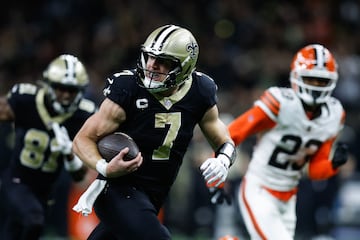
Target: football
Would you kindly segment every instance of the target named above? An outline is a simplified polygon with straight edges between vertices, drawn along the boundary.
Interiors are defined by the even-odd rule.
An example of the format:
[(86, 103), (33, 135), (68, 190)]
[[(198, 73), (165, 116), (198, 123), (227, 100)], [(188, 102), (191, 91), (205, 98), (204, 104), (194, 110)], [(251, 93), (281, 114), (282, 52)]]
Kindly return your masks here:
[(100, 155), (108, 162), (114, 157), (123, 149), (126, 147), (130, 148), (128, 154), (123, 159), (127, 161), (132, 159), (136, 157), (139, 152), (139, 148), (135, 142), (131, 137), (124, 133), (120, 132), (116, 132), (106, 136), (99, 140), (97, 144)]

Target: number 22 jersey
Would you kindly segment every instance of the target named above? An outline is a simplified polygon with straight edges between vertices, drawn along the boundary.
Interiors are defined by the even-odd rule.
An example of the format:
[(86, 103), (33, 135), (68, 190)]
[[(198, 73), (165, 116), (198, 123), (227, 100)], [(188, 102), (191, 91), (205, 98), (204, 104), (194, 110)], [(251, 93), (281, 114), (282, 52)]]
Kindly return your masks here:
[[(319, 152), (323, 152), (322, 148), (326, 145), (332, 144), (343, 127), (345, 118), (345, 112), (341, 104), (337, 99), (332, 97), (325, 103), (321, 105), (319, 114), (313, 118), (309, 118), (305, 111), (301, 101), (297, 96), (293, 89), (287, 88), (271, 87), (256, 101), (254, 107), (235, 120), (229, 127), (230, 134), (236, 145), (237, 145), (250, 135), (254, 134), (258, 134), (257, 142), (254, 148), (249, 166), (246, 174), (246, 178), (251, 178), (266, 188), (278, 191), (289, 191), (297, 187), (299, 180), (302, 175), (302, 170), (307, 162), (310, 164), (318, 158)], [(321, 161), (327, 161), (326, 166), (332, 166), (329, 157), (331, 147), (328, 147), (325, 154), (326, 158), (322, 157)], [(328, 173), (321, 173), (325, 176), (330, 176), (336, 173), (329, 167)], [(318, 173), (327, 169), (317, 169)]]

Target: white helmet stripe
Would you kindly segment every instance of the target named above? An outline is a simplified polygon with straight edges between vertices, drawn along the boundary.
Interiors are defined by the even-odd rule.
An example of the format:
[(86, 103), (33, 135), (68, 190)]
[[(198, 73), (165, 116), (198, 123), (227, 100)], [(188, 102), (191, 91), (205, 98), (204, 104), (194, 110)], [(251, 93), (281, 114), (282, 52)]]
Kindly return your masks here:
[(170, 34), (177, 29), (180, 27), (172, 25), (160, 33), (160, 35), (155, 38), (155, 40), (156, 42), (152, 44), (152, 48), (159, 50), (161, 50), (163, 42), (167, 39)]
[(325, 66), (325, 54), (324, 47), (319, 45), (315, 45), (314, 48), (315, 52), (315, 56), (316, 62), (317, 67), (321, 68)]
[(67, 72), (64, 79), (64, 83), (72, 83), (76, 84), (76, 76), (75, 67), (77, 60), (77, 59), (70, 55), (65, 55), (63, 59), (64, 59), (65, 64), (67, 71)]

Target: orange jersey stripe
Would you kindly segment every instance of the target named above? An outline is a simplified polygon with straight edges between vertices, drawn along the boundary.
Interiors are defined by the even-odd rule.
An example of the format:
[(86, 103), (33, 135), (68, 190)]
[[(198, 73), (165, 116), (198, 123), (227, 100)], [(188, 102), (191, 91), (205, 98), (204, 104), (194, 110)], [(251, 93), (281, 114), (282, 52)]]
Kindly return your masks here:
[(265, 191), (266, 190), (275, 197), (280, 200), (285, 202), (289, 200), (292, 196), (298, 192), (298, 188), (296, 187), (288, 191), (279, 191), (273, 190), (269, 188), (264, 187)]
[(266, 91), (260, 98), (260, 99), (272, 112), (276, 117), (279, 113), (280, 107), (280, 102), (268, 91)]
[(323, 143), (318, 151), (309, 162), (308, 171), (309, 178), (315, 180), (321, 180), (326, 179), (335, 175), (338, 171), (337, 169), (333, 169), (331, 161), (329, 158), (330, 152), (332, 147), (335, 140), (335, 138), (333, 138)]
[(248, 213), (249, 213), (250, 218), (253, 224), (255, 229), (261, 238), (261, 239), (265, 240), (267, 239), (265, 235), (262, 231), (256, 220), (256, 219), (248, 203), (246, 198), (245, 197), (245, 190), (246, 180), (247, 179), (243, 178), (243, 181), (241, 185), (242, 199), (244, 203)]
[(250, 109), (238, 117), (232, 122), (230, 123), (228, 127), (231, 137), (236, 145), (238, 145), (243, 141), (249, 136), (260, 132), (266, 130), (273, 128), (276, 124), (259, 106), (255, 106)]

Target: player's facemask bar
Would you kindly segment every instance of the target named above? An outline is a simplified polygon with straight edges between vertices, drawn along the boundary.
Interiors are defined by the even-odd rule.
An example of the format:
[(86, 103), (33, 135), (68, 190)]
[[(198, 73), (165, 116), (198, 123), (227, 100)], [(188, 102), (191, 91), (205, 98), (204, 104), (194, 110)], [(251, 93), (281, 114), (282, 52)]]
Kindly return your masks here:
[(298, 86), (298, 91), (297, 93), (302, 100), (307, 104), (311, 106), (313, 106), (324, 103), (325, 102), (329, 99), (336, 85), (336, 81), (331, 79), (318, 78), (314, 78), (319, 82), (323, 82), (322, 86), (313, 85), (305, 82), (305, 80), (315, 79), (312, 77), (300, 77), (296, 78), (292, 77), (291, 79), (292, 83)]
[[(137, 68), (142, 83), (139, 85), (154, 93), (164, 91), (177, 85), (176, 79), (177, 75), (181, 73), (181, 69), (180, 62), (176, 59), (166, 56), (157, 56), (153, 54), (145, 52), (142, 52)], [(166, 74), (153, 71), (147, 69), (146, 64), (149, 56), (154, 57), (159, 64), (168, 64), (171, 70)], [(166, 75), (165, 79), (161, 82), (157, 80), (162, 75)]]
[[(51, 105), (53, 108), (58, 114), (62, 114), (76, 111), (78, 107), (78, 105), (80, 101), (83, 96), (83, 91), (81, 88), (59, 84), (53, 83), (48, 86), (48, 95), (50, 99)], [(74, 99), (70, 102), (62, 102), (58, 101), (55, 91), (55, 89), (59, 89), (61, 91), (66, 91), (72, 94), (73, 94), (77, 93)]]

